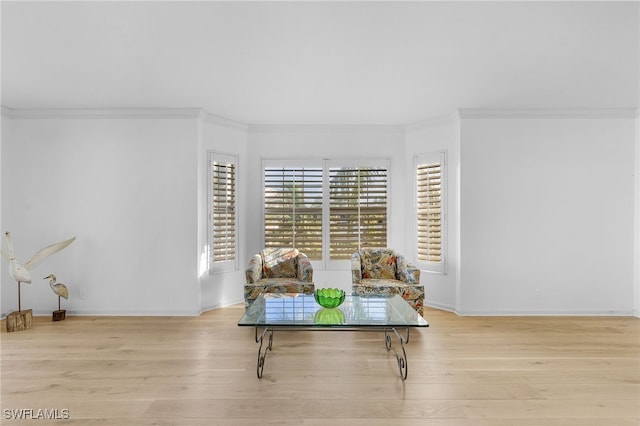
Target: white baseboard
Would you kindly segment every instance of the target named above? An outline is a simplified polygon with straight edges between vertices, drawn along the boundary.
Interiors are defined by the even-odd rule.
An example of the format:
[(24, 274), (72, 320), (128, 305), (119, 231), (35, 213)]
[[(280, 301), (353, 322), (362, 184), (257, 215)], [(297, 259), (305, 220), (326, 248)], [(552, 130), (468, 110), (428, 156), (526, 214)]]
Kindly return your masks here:
[[(244, 299), (237, 301), (228, 301), (209, 306), (205, 306), (198, 310), (146, 310), (142, 309), (134, 310), (129, 309), (125, 310), (79, 310), (67, 309), (66, 316), (165, 316), (198, 316), (205, 312), (244, 303)], [(52, 316), (52, 311), (40, 309), (32, 309), (33, 316)], [(0, 314), (0, 319), (5, 319), (9, 312)]]
[(543, 310), (522, 310), (524, 311), (510, 310), (487, 311), (481, 310), (464, 310), (460, 311), (453, 311), (460, 316), (634, 316), (634, 311), (599, 311), (587, 310), (565, 311), (559, 311), (551, 310), (547, 311)]
[(607, 311), (585, 310), (568, 311), (546, 310), (457, 310), (452, 306), (430, 302), (424, 304), (425, 307), (452, 312), (459, 316), (631, 316), (640, 317), (640, 311), (636, 310), (630, 311)]
[(428, 303), (424, 303), (424, 307), (442, 310), (455, 313), (455, 307), (444, 304), (430, 302)]
[(241, 301), (226, 302), (220, 303), (213, 305), (202, 307), (202, 308), (201, 312), (205, 312), (223, 308), (233, 306), (239, 304), (244, 304), (244, 300), (239, 300)]
[[(142, 309), (138, 310), (74, 310), (66, 309), (66, 316), (139, 316), (199, 316), (202, 311), (188, 310), (146, 310)], [(48, 310), (38, 310), (33, 310), (33, 316), (52, 316), (52, 311)], [(7, 313), (2, 313), (2, 319), (6, 318)]]
[[(527, 311), (505, 310), (466, 310), (458, 311), (454, 307), (443, 304), (433, 303), (424, 303), (425, 307), (451, 312), (461, 316), (631, 316), (640, 318), (640, 310), (620, 311), (594, 311), (590, 310), (570, 311)], [(178, 316), (198, 316), (205, 312), (245, 303), (241, 300), (237, 301), (217, 304), (203, 307), (199, 310), (105, 310), (67, 310), (67, 316)], [(33, 316), (51, 316), (53, 311), (41, 310), (33, 310)], [(5, 319), (8, 313), (1, 313), (0, 319)]]

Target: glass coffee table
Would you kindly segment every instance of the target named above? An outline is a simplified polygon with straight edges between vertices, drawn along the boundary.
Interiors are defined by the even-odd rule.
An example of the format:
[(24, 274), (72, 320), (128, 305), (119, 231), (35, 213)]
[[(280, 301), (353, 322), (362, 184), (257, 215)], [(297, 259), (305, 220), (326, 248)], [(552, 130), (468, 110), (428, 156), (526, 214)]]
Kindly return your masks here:
[[(383, 331), (386, 351), (393, 351), (396, 357), (401, 378), (405, 380), (407, 376), (407, 358), (404, 345), (409, 342), (409, 329), (416, 327), (428, 327), (428, 322), (421, 316), (399, 295), (358, 295), (346, 296), (343, 304), (333, 309), (325, 309), (316, 303), (313, 295), (297, 294), (271, 294), (261, 294), (247, 309), (237, 325), (255, 327), (255, 341), (260, 345), (258, 349), (257, 372), (258, 379), (262, 377), (267, 352), (273, 348), (273, 331), (278, 330), (344, 330)], [(398, 339), (399, 350), (392, 345), (393, 335)], [(266, 338), (267, 343), (263, 351), (263, 344)]]

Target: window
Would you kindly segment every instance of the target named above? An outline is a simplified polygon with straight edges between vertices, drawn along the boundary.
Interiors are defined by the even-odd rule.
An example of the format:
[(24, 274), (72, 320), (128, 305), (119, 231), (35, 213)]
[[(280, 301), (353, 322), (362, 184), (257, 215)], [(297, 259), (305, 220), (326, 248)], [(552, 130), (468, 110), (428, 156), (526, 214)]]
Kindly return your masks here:
[(210, 271), (237, 269), (237, 212), (236, 195), (237, 157), (218, 153), (209, 152), (210, 193), (210, 240), (209, 244), (210, 250)]
[(329, 172), (330, 178), (330, 260), (350, 259), (352, 254), (361, 247), (385, 247), (387, 239), (387, 168), (365, 167), (332, 167)]
[(341, 160), (264, 160), (264, 247), (294, 247), (303, 252), (313, 261), (325, 262), (324, 267), (330, 266), (342, 269), (349, 268), (348, 262), (355, 251), (364, 246), (387, 246), (387, 214), (388, 160), (351, 161)]
[(312, 260), (320, 260), (322, 256), (322, 183), (323, 168), (319, 167), (264, 167), (264, 225), (265, 247), (294, 247), (304, 253)]
[(417, 236), (417, 262), (419, 267), (428, 271), (445, 273), (445, 196), (445, 152), (437, 152), (416, 157), (416, 206), (417, 216), (416, 220)]

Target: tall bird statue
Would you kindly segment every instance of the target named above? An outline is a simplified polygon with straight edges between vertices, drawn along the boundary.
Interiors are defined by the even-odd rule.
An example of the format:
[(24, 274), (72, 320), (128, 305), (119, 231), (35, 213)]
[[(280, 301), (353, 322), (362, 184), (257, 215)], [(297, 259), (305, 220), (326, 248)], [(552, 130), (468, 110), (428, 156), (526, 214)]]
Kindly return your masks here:
[(64, 284), (60, 283), (56, 283), (56, 277), (53, 273), (42, 279), (49, 279), (49, 284), (54, 293), (58, 296), (58, 310), (61, 311), (60, 302), (61, 297), (68, 299), (68, 289)]
[(37, 252), (33, 257), (23, 264), (19, 264), (16, 259), (11, 241), (11, 236), (10, 232), (5, 232), (5, 235), (9, 252), (8, 255), (1, 250), (0, 249), (0, 254), (9, 260), (9, 274), (13, 280), (17, 281), (18, 285), (18, 311), (21, 311), (20, 291), (21, 283), (31, 283), (31, 277), (29, 271), (31, 269), (47, 257), (61, 250), (66, 247), (74, 241), (75, 237), (46, 247)]

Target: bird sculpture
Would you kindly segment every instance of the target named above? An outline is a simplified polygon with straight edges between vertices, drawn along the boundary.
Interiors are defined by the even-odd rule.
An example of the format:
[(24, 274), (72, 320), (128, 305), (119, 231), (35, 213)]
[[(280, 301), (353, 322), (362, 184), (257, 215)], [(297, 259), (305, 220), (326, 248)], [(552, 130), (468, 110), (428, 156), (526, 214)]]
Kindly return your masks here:
[(66, 247), (74, 241), (75, 237), (46, 247), (38, 251), (33, 257), (23, 264), (18, 263), (16, 259), (11, 241), (11, 236), (10, 232), (5, 232), (9, 254), (7, 254), (0, 249), (0, 254), (9, 260), (9, 276), (18, 283), (18, 311), (21, 311), (20, 291), (21, 283), (31, 283), (31, 277), (29, 271), (47, 257), (61, 250)]
[(58, 296), (58, 310), (61, 311), (60, 302), (61, 297), (68, 299), (68, 289), (64, 284), (60, 283), (56, 283), (56, 277), (53, 273), (42, 279), (49, 279), (49, 284), (54, 293)]

